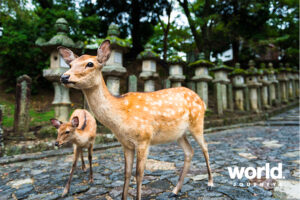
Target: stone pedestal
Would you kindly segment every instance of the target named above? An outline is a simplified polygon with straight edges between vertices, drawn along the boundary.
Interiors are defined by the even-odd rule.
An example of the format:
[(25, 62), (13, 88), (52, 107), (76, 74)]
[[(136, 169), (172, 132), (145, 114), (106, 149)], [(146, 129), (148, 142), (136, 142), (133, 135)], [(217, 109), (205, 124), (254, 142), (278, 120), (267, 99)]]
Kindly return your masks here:
[(240, 111), (244, 111), (245, 109), (245, 105), (246, 105), (244, 101), (245, 101), (244, 94), (245, 87), (246, 87), (244, 78), (245, 70), (241, 69), (239, 63), (236, 63), (235, 68), (229, 75), (230, 75), (233, 88), (234, 98), (234, 104), (236, 109)]
[(228, 72), (232, 71), (232, 68), (227, 66), (223, 64), (221, 60), (219, 60), (217, 66), (211, 69), (214, 73), (214, 78), (213, 82), (216, 83), (220, 83), (220, 87), (219, 85), (221, 91), (216, 94), (218, 94), (222, 96), (216, 98), (219, 99), (223, 102), (218, 104), (221, 105), (222, 105), (222, 109), (225, 110), (229, 109), (228, 108), (227, 95), (227, 89), (226, 85), (231, 81), (228, 78)]
[(176, 60), (170, 62), (169, 72), (169, 76), (168, 78), (171, 82), (171, 87), (180, 87), (182, 86), (182, 82), (185, 80), (185, 76), (183, 74), (183, 68), (184, 62), (181, 60), (174, 61)]
[(249, 65), (250, 68), (247, 70), (248, 72), (246, 79), (246, 83), (249, 89), (249, 96), (250, 108), (253, 112), (258, 113), (260, 112), (259, 107), (259, 97), (258, 88), (261, 87), (261, 83), (258, 82), (257, 77), (259, 75), (257, 69), (255, 68), (255, 64), (253, 60), (250, 60), (248, 65)]
[(300, 92), (299, 88), (300, 90), (299, 85), (299, 73), (298, 69), (295, 69), (293, 73), (294, 74), (294, 78), (295, 90), (295, 95), (298, 99), (299, 97)]
[(267, 70), (263, 68), (264, 69), (260, 69), (260, 75), (258, 76), (258, 80), (261, 85), (262, 85), (260, 90), (261, 98), (261, 102), (262, 108), (266, 109), (270, 109), (271, 108), (269, 104), (269, 93), (268, 88), (270, 84), (270, 81), (268, 79), (268, 72)]
[(23, 137), (24, 132), (28, 132), (29, 130), (30, 117), (29, 114), (30, 103), (31, 89), (31, 83), (32, 81), (30, 77), (26, 75), (23, 75), (17, 78), (16, 91), (16, 100), (14, 118), (14, 133), (13, 137)]
[(278, 78), (277, 78), (279, 82), (280, 88), (281, 102), (283, 103), (287, 103), (288, 101), (287, 84), (288, 80), (287, 75), (285, 68), (282, 67), (278, 70), (280, 70), (278, 76)]
[(142, 60), (142, 71), (139, 77), (143, 80), (144, 80), (144, 91), (147, 92), (155, 91), (155, 81), (158, 77), (158, 73), (156, 73), (156, 60), (160, 58), (159, 57), (156, 53), (151, 50), (152, 49), (151, 45), (147, 44), (145, 47), (145, 51), (141, 52), (138, 56), (137, 59)]
[(200, 59), (190, 64), (191, 67), (195, 68), (195, 76), (192, 77), (192, 80), (196, 82), (196, 88), (195, 88), (197, 93), (202, 99), (205, 103), (208, 108), (209, 103), (208, 100), (208, 82), (212, 80), (212, 78), (209, 74), (208, 69), (213, 67), (214, 66), (213, 63), (210, 62), (206, 60), (204, 60), (204, 55), (205, 54), (201, 53), (199, 58)]
[(278, 100), (276, 96), (277, 96), (276, 93), (276, 84), (278, 84), (278, 82), (276, 78), (275, 72), (273, 68), (273, 64), (269, 62), (268, 67), (269, 70), (268, 79), (270, 83), (269, 88), (269, 104), (272, 106), (276, 105), (278, 102)]
[(245, 88), (244, 87), (243, 93), (245, 98), (244, 103), (245, 101), (245, 106), (244, 107), (246, 111), (250, 111), (250, 102), (249, 91), (249, 87), (248, 89), (247, 84)]

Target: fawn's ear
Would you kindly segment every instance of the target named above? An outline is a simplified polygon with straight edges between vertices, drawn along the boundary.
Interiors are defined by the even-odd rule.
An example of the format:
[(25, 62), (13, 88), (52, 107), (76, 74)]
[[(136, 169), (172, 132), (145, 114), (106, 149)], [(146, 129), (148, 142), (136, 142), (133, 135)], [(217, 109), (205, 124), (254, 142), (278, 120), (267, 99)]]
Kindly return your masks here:
[(110, 41), (108, 40), (104, 40), (100, 46), (97, 51), (97, 59), (99, 63), (103, 64), (109, 59), (111, 51), (110, 46)]
[(59, 128), (62, 123), (62, 122), (56, 119), (50, 119), (52, 125), (57, 129)]
[(73, 127), (78, 127), (79, 123), (79, 118), (76, 116), (72, 118), (71, 122)]
[(57, 48), (59, 53), (63, 58), (67, 64), (70, 64), (73, 60), (77, 58), (78, 56), (71, 51), (70, 49), (60, 46)]

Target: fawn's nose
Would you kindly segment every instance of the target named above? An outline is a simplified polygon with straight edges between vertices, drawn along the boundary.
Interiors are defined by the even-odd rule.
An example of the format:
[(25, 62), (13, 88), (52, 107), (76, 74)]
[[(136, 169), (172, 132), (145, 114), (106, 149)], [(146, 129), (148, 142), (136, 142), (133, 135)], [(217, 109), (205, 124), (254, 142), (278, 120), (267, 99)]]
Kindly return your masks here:
[(59, 146), (59, 143), (57, 142), (55, 142), (55, 146)]
[(67, 82), (68, 84), (69, 80), (70, 75), (67, 75), (63, 74), (60, 79), (62, 83), (66, 84)]

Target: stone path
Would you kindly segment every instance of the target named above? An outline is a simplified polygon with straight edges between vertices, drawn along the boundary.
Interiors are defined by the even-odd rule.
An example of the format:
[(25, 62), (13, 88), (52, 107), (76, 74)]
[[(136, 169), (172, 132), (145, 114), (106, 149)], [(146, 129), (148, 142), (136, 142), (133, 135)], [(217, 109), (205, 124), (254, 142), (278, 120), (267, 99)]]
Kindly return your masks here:
[[(205, 135), (206, 140), (209, 144), (209, 150), (214, 177), (215, 186), (213, 191), (206, 191), (207, 175), (204, 158), (200, 149), (191, 137), (189, 138), (195, 151), (192, 165), (178, 199), (212, 199), (216, 200), (239, 199), (262, 199), (266, 200), (279, 199), (300, 199), (299, 192), (300, 185), (299, 181), (300, 175), (299, 166), (300, 162), (299, 153), (299, 109), (297, 108), (272, 118), (261, 126), (246, 127), (223, 131)], [(72, 160), (72, 155), (59, 156), (32, 161), (19, 162), (0, 166), (0, 199), (59, 199), (68, 178)], [(94, 172), (94, 184), (88, 184), (88, 171), (84, 172), (78, 167), (72, 180), (70, 195), (64, 199), (120, 199), (122, 190), (124, 169), (123, 164), (123, 155), (121, 147), (94, 152), (93, 168)], [(143, 184), (143, 199), (166, 199), (176, 183), (184, 160), (183, 152), (176, 143), (151, 147)], [(283, 180), (265, 179), (267, 174), (263, 173), (262, 178), (249, 180), (245, 176), (241, 179), (231, 179), (227, 167), (264, 167), (268, 162), (272, 168), (282, 162)], [(130, 200), (135, 196), (135, 178), (132, 176), (130, 188)]]

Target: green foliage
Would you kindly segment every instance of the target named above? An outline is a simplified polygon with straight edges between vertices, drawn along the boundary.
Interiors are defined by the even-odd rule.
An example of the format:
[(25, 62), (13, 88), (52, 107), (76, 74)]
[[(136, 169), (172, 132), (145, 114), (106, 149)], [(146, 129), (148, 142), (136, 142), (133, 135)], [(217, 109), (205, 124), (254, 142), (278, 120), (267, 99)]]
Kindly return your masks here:
[[(35, 126), (45, 122), (49, 122), (49, 119), (53, 118), (54, 114), (54, 110), (52, 109), (48, 111), (42, 112), (38, 112), (32, 109), (29, 110), (30, 119), (31, 117), (30, 126)], [(3, 126), (6, 127), (13, 127), (14, 119), (14, 117), (15, 105), (6, 101), (1, 101), (0, 104), (5, 105), (5, 116), (3, 119)]]

